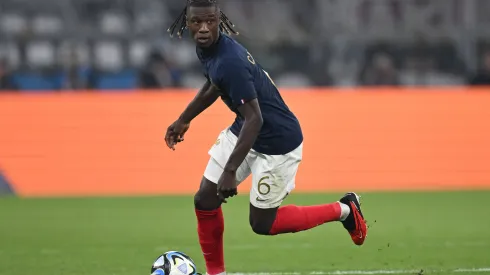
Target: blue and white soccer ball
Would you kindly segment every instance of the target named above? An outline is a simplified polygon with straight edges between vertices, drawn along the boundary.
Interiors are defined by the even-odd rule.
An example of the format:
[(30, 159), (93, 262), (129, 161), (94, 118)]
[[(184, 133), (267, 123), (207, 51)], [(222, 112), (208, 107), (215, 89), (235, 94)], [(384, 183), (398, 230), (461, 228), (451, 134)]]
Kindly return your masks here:
[(158, 257), (153, 264), (151, 270), (151, 275), (198, 275), (197, 271), (196, 266), (192, 259), (184, 253), (176, 251), (168, 251)]

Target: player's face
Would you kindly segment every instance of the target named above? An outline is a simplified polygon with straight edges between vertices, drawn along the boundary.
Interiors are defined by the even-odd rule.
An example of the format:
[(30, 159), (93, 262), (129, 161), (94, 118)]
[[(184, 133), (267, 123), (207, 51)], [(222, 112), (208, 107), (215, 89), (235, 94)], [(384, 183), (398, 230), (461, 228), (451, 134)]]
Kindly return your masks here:
[(191, 35), (196, 42), (199, 47), (205, 48), (211, 46), (217, 39), (219, 35), (219, 13), (216, 7), (190, 7), (188, 11), (188, 18), (187, 25)]

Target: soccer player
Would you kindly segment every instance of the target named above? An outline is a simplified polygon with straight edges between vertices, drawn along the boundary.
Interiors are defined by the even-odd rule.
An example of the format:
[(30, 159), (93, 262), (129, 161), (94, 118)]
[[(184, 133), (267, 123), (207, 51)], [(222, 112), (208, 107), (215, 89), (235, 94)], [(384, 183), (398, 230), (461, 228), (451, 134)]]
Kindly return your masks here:
[(223, 239), (224, 223), (221, 205), (237, 194), (237, 186), (251, 174), (252, 178), (252, 187), (250, 191), (250, 212), (249, 219), (252, 230), (259, 235), (273, 235), (303, 231), (329, 222), (340, 221), (348, 232), (356, 245), (362, 245), (366, 239), (367, 228), (360, 206), (359, 197), (354, 193), (348, 193), (337, 202), (311, 206), (281, 205), (286, 196), (294, 189), (297, 170), (302, 159), (303, 137), (299, 122), (283, 100), (276, 86), (268, 74), (247, 50), (229, 35), (237, 34), (232, 23), (220, 9), (215, 0), (187, 0), (187, 5), (169, 30), (172, 35), (177, 28), (179, 38), (187, 28), (196, 44), (197, 56), (202, 64), (207, 81), (176, 121), (168, 127), (165, 139), (168, 147), (174, 150), (177, 143), (182, 142), (192, 120), (211, 105), (220, 97), (236, 116), (234, 123), (220, 133), (215, 144), (209, 149), (210, 158), (198, 190), (194, 197), (195, 213), (197, 217), (199, 242), (206, 262), (206, 270), (209, 275), (225, 274), (225, 267), (223, 251)]

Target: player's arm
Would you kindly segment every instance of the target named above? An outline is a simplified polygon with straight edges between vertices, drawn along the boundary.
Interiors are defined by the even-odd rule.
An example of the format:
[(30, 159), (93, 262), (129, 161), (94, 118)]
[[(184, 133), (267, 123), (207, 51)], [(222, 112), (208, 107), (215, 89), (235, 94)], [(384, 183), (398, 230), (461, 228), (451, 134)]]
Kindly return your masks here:
[(184, 141), (184, 136), (189, 128), (191, 121), (215, 102), (219, 96), (218, 89), (208, 80), (190, 103), (176, 121), (169, 126), (166, 133), (165, 138), (167, 145), (170, 149), (175, 150), (175, 145), (180, 142)]
[(219, 95), (217, 87), (212, 84), (208, 79), (207, 81), (194, 98), (189, 104), (180, 116), (179, 119), (186, 123), (190, 123), (192, 120), (209, 107), (218, 99)]
[(225, 165), (224, 170), (230, 172), (235, 172), (241, 164), (253, 146), (263, 124), (263, 120), (260, 108), (257, 99), (257, 95), (251, 72), (250, 64), (240, 60), (231, 59), (222, 63), (220, 70), (223, 74), (221, 81), (224, 89), (229, 92), (233, 103), (237, 108), (244, 121), (241, 131), (234, 149)]
[(231, 171), (235, 172), (244, 160), (249, 152), (253, 146), (263, 124), (263, 120), (260, 108), (257, 99), (254, 99), (244, 104), (239, 106), (238, 109), (240, 113), (244, 118), (244, 123), (241, 130), (239, 137), (234, 149), (229, 158), (225, 166), (224, 171)]

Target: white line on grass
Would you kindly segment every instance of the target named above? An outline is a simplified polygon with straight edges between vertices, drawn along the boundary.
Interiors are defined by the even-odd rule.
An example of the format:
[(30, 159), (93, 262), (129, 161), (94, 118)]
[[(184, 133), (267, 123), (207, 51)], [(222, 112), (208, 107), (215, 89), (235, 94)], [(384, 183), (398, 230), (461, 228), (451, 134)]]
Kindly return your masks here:
[(417, 270), (413, 269), (414, 270), (345, 270), (323, 271), (318, 271), (302, 273), (303, 272), (273, 272), (269, 273), (265, 272), (259, 273), (228, 273), (228, 275), (299, 275), (303, 274), (312, 275), (372, 275), (395, 274), (408, 274), (431, 273), (490, 273), (490, 267), (485, 267), (481, 268), (461, 268), (450, 270), (420, 270), (422, 269)]
[[(425, 247), (435, 248), (439, 248), (443, 249), (447, 248), (468, 247), (470, 248), (475, 247), (490, 247), (490, 243), (486, 242), (478, 241), (480, 242), (465, 242), (457, 243), (449, 242), (428, 244), (424, 243), (403, 243), (399, 242), (390, 244), (391, 247), (399, 248), (416, 247), (427, 248)], [(282, 249), (294, 250), (301, 249), (310, 249), (316, 247), (322, 247), (322, 244), (315, 244), (306, 243), (302, 244), (269, 244), (268, 246), (269, 248)], [(231, 250), (255, 250), (263, 248), (263, 244), (256, 244), (252, 243), (250, 244), (228, 245), (227, 244), (227, 248)], [(172, 247), (158, 246), (160, 247), (155, 247), (155, 251), (161, 251), (174, 250), (176, 247)], [(182, 251), (190, 250), (196, 247), (194, 246), (181, 246), (177, 248)], [(386, 245), (378, 247), (382, 249), (386, 248)]]
[(486, 267), (484, 268), (480, 268), (464, 269), (457, 269), (452, 272), (485, 272), (483, 273), (488, 272), (490, 272), (490, 267)]

